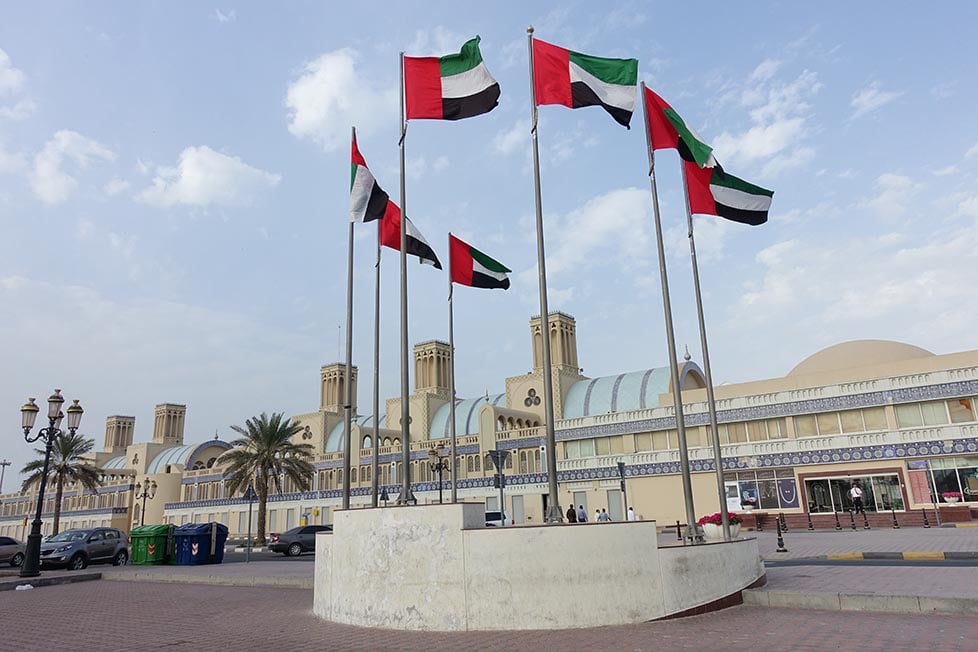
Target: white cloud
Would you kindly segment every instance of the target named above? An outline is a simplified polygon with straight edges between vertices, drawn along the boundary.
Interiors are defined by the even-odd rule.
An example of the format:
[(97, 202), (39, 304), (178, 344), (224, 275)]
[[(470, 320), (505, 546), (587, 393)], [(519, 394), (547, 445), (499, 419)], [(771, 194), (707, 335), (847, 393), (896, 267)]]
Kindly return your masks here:
[(397, 115), (397, 95), (390, 84), (373, 86), (368, 82), (371, 77), (356, 69), (357, 53), (348, 47), (323, 54), (316, 59), (305, 64), (300, 75), (288, 86), (285, 102), (289, 118), (288, 130), (297, 137), (310, 139), (328, 152), (349, 144), (350, 125), (356, 125), (360, 133), (371, 133), (386, 120), (392, 120)]
[(450, 161), (448, 157), (443, 155), (437, 158), (432, 165), (432, 170), (436, 173), (441, 172), (449, 168), (450, 164)]
[(25, 166), (26, 162), (24, 155), (20, 153), (7, 151), (1, 141), (0, 144), (0, 174), (6, 174), (18, 172)]
[(114, 178), (105, 184), (103, 189), (106, 195), (111, 197), (119, 194), (127, 190), (130, 186), (129, 182), (118, 178)]
[(458, 52), (463, 44), (473, 36), (457, 33), (439, 25), (432, 29), (426, 30), (417, 30), (414, 39), (404, 52), (409, 56), (442, 56)]
[[(25, 83), (27, 78), (25, 74), (14, 66), (9, 56), (4, 50), (0, 49), (0, 100), (4, 100), (4, 103), (0, 103), (0, 119), (21, 120), (33, 113), (36, 107), (35, 103), (30, 98), (19, 97), (24, 89)], [(6, 104), (8, 99), (14, 103)]]
[(521, 147), (525, 147), (529, 140), (529, 120), (518, 120), (510, 128), (496, 134), (493, 140), (493, 147), (499, 153), (506, 155), (510, 154)]
[(873, 81), (866, 87), (856, 92), (853, 96), (850, 105), (853, 109), (850, 119), (851, 121), (869, 113), (873, 112), (897, 99), (904, 94), (901, 92), (887, 91), (881, 90), (881, 85), (879, 81)]
[(963, 215), (978, 218), (978, 195), (968, 197), (960, 201), (956, 213), (958, 215)]
[(879, 192), (875, 197), (866, 202), (865, 205), (882, 215), (894, 216), (901, 215), (907, 210), (909, 202), (922, 188), (922, 184), (916, 183), (906, 176), (889, 173), (884, 173), (877, 178), (876, 185)]
[(219, 9), (215, 8), (213, 16), (219, 23), (225, 23), (232, 22), (236, 20), (236, 11), (232, 9), (226, 12), (223, 12)]
[(162, 207), (178, 204), (203, 207), (214, 205), (237, 205), (250, 203), (258, 192), (275, 187), (281, 179), (280, 175), (267, 172), (244, 163), (240, 158), (226, 155), (215, 151), (206, 146), (186, 147), (180, 155), (176, 167), (158, 167), (151, 186), (142, 191), (137, 197), (139, 201)]
[(966, 151), (965, 156), (966, 158), (970, 158), (978, 155), (978, 143), (976, 143)]
[(757, 66), (750, 77), (749, 84), (737, 94), (727, 93), (728, 97), (737, 96), (741, 105), (748, 107), (752, 125), (739, 133), (723, 132), (711, 141), (718, 158), (724, 164), (740, 162), (763, 162), (760, 175), (772, 178), (785, 170), (803, 165), (814, 158), (815, 149), (804, 144), (812, 107), (807, 101), (821, 90), (822, 85), (815, 73), (805, 70), (795, 79), (785, 84), (774, 79), (780, 65), (779, 61), (767, 59)]
[(932, 171), (933, 175), (938, 177), (951, 175), (958, 172), (958, 167), (952, 164)]
[(85, 169), (94, 160), (111, 161), (115, 159), (115, 153), (96, 141), (69, 130), (62, 130), (55, 133), (35, 157), (29, 179), (32, 190), (41, 201), (48, 204), (56, 204), (65, 202), (77, 186), (77, 180), (63, 169), (65, 162), (71, 162), (79, 169)]

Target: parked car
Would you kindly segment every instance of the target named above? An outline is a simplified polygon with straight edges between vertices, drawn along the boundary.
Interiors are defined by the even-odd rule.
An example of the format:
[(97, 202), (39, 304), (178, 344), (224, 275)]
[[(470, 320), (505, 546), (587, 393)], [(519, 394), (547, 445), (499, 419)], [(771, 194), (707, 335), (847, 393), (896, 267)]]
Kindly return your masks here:
[(0, 536), (0, 563), (8, 563), (14, 567), (18, 567), (22, 565), (25, 557), (26, 544), (10, 537)]
[(332, 532), (332, 525), (309, 525), (295, 527), (281, 534), (271, 534), (269, 548), (274, 552), (280, 553), (290, 556), (298, 556), (304, 552), (315, 552), (315, 537), (318, 532)]
[(515, 525), (515, 521), (511, 518), (509, 514), (505, 512), (495, 511), (489, 511), (485, 512), (485, 520), (486, 518), (485, 526), (490, 527), (503, 526), (505, 520), (505, 525)]
[(89, 563), (111, 563), (116, 566), (125, 565), (130, 557), (128, 537), (122, 531), (112, 528), (68, 529), (45, 540), (41, 545), (40, 557), (42, 566), (63, 566), (72, 570), (80, 570), (86, 568)]

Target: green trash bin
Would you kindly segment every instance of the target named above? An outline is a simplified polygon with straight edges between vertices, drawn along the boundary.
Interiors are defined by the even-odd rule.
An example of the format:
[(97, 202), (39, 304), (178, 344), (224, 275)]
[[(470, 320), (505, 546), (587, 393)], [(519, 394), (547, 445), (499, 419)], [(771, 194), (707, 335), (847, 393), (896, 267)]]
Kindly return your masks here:
[(147, 525), (134, 528), (130, 533), (130, 537), (132, 548), (132, 564), (137, 565), (154, 565), (166, 563), (171, 555), (168, 543), (171, 538), (173, 525)]

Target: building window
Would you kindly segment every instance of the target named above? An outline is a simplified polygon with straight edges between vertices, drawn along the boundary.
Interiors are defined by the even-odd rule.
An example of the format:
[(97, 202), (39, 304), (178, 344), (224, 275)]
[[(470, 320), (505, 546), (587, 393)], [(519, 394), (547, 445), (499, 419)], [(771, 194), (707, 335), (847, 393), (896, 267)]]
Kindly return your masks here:
[(896, 473), (884, 474), (858, 475), (839, 477), (813, 478), (804, 480), (809, 511), (814, 513), (823, 512), (848, 511), (853, 508), (853, 502), (849, 494), (853, 483), (857, 484), (863, 492), (863, 504), (866, 511), (874, 511), (904, 510), (905, 506), (900, 486), (899, 477)]
[(960, 399), (954, 399), (947, 401), (947, 405), (951, 423), (965, 423), (976, 421), (973, 409), (973, 398), (962, 398)]

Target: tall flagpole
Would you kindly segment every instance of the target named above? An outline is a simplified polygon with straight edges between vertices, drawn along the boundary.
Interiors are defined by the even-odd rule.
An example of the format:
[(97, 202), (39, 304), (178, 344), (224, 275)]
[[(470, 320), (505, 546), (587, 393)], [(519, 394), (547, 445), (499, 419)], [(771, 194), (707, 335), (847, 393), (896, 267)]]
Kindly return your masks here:
[[(344, 411), (344, 421), (345, 427), (342, 496), (342, 509), (350, 509), (350, 486), (351, 460), (353, 452), (352, 441), (352, 336), (353, 310), (353, 267), (354, 245), (354, 223), (351, 218), (349, 225), (348, 274), (347, 302), (346, 339), (346, 353)], [(355, 140), (356, 134), (355, 127), (352, 127), (352, 139)]]
[(449, 233), (448, 283), (449, 287), (448, 301), (449, 313), (449, 347), (450, 355), (449, 378), (449, 386), (450, 402), (449, 415), (451, 446), (451, 503), (457, 503), (457, 439), (455, 415), (455, 357), (453, 315), (453, 293), (451, 248), (451, 233)]
[(714, 392), (704, 316), (695, 246), (693, 223), (686, 174), (685, 163), (681, 161), (682, 175), (688, 231), (688, 237), (692, 266), (696, 302), (705, 375), (706, 376), (707, 394), (711, 430), (713, 434), (713, 450), (722, 525), (724, 539), (729, 541), (731, 537), (729, 517), (726, 501), (726, 495), (723, 474), (722, 457), (720, 444)]
[(405, 109), (404, 55), (402, 51), (399, 56), (400, 68), (400, 200), (401, 219), (400, 224), (400, 275), (401, 393), (402, 488), (397, 504), (417, 504), (411, 488), (410, 443), (408, 328), (407, 282), (406, 225), (407, 218), (405, 180), (405, 140), (406, 132)]
[(541, 321), (541, 342), (546, 438), (547, 471), (549, 488), (549, 496), (545, 521), (549, 523), (563, 523), (563, 514), (558, 501), (556, 449), (551, 358), (551, 346), (545, 262), (545, 256), (538, 141), (538, 109), (536, 104), (533, 56), (533, 27), (529, 26), (527, 30), (529, 55), (531, 124), (532, 148), (533, 154), (538, 266), (540, 317)]
[[(682, 481), (687, 524), (685, 537), (693, 541), (697, 541), (697, 529), (692, 492), (689, 462), (676, 350), (665, 257), (654, 167), (654, 154), (648, 120), (648, 111), (643, 100), (643, 112), (645, 124), (652, 201), (663, 302), (664, 316), (667, 339), (671, 381), (678, 438)], [(641, 85), (643, 99), (645, 95), (644, 81)]]
[(372, 507), (378, 507), (379, 495), (378, 463), (379, 449), (379, 383), (380, 309), (381, 247), (381, 221), (377, 219), (377, 250), (375, 280), (375, 307), (374, 342), (373, 410), (374, 420), (374, 433), (372, 443), (373, 452), (371, 480)]

